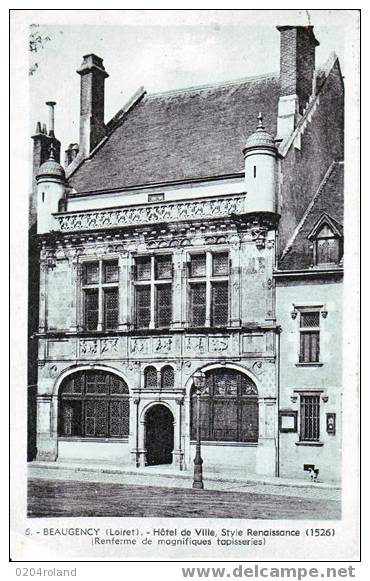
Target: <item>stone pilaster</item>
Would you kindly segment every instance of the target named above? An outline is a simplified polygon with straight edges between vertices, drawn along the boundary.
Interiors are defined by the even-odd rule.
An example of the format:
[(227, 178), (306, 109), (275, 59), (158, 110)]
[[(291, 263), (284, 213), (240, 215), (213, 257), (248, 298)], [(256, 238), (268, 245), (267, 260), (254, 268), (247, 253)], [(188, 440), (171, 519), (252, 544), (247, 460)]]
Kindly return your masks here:
[(240, 309), (241, 293), (241, 278), (240, 255), (240, 242), (236, 241), (231, 245), (230, 252), (230, 287), (231, 285), (230, 294), (230, 325), (233, 327), (239, 327), (241, 324), (241, 313)]
[(276, 398), (259, 398), (259, 435), (256, 459), (256, 474), (270, 476), (276, 476), (276, 433), (277, 417)]
[(51, 395), (39, 395), (37, 398), (37, 460), (42, 461), (55, 461), (58, 453), (57, 430), (57, 419), (55, 407), (55, 403)]
[(184, 294), (185, 276), (185, 271), (184, 256), (182, 250), (175, 250), (173, 256), (173, 264), (174, 266), (173, 270), (174, 274), (173, 279), (173, 290), (172, 294), (173, 298), (173, 305), (172, 328), (179, 328), (183, 327), (183, 322), (184, 318), (183, 311), (185, 303), (183, 299)]
[(119, 307), (119, 330), (128, 330), (130, 325), (131, 282), (130, 277), (131, 271), (128, 253), (121, 253), (119, 257), (119, 298), (120, 302)]

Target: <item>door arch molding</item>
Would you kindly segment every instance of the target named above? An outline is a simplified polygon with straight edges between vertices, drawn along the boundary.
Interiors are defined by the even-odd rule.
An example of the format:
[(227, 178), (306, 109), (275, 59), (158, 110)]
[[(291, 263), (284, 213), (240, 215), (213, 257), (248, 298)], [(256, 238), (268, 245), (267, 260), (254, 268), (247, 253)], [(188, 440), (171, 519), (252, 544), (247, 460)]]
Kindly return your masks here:
[(54, 384), (53, 391), (53, 396), (58, 396), (59, 390), (62, 383), (68, 376), (81, 371), (101, 371), (109, 373), (116, 375), (122, 379), (126, 384), (130, 392), (130, 382), (127, 378), (125, 374), (121, 371), (113, 367), (100, 364), (93, 365), (95, 366), (87, 365), (83, 365), (73, 366), (63, 370), (56, 380)]

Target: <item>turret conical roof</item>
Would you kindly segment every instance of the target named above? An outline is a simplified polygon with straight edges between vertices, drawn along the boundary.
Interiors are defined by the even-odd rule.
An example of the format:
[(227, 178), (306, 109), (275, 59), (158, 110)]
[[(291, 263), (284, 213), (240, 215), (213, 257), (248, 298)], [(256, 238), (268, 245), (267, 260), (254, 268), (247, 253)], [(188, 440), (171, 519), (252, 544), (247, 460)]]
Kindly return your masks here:
[(64, 181), (65, 177), (65, 172), (62, 166), (55, 160), (54, 153), (54, 147), (51, 143), (49, 159), (41, 165), (36, 175), (36, 181), (42, 177), (51, 177), (58, 178)]
[(263, 117), (261, 113), (259, 113), (258, 118), (258, 125), (256, 131), (247, 138), (243, 151), (244, 152), (249, 149), (256, 148), (275, 148), (274, 138), (266, 131), (263, 122)]

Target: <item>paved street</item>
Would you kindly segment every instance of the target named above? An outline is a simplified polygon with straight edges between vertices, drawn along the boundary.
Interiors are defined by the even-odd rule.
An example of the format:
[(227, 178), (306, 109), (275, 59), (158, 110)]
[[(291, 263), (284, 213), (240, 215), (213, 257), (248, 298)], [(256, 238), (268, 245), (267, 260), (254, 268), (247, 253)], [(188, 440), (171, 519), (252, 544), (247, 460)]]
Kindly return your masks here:
[(151, 486), (140, 484), (93, 481), (81, 479), (55, 479), (42, 477), (29, 479), (28, 513), (29, 517), (66, 517), (97, 516), (167, 517), (269, 519), (340, 519), (340, 501), (326, 498), (314, 498), (309, 495), (288, 496), (285, 489), (283, 494), (259, 492), (235, 490), (215, 490), (208, 489), (199, 492), (188, 487)]

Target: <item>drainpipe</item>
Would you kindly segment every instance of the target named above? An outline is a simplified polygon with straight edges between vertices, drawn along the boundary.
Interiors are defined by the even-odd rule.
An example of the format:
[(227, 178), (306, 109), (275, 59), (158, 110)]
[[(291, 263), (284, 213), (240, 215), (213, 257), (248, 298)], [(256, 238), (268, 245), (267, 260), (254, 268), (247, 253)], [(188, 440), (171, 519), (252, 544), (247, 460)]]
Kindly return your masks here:
[[(280, 324), (277, 327), (277, 355), (276, 359), (277, 363), (277, 416), (278, 422), (277, 421), (276, 455), (276, 476), (279, 477), (280, 475), (280, 436), (279, 421), (280, 399), (280, 369), (281, 363), (280, 350), (281, 342), (280, 338), (282, 330)], [(276, 232), (275, 239), (275, 268), (277, 267), (278, 259), (278, 232)], [(274, 290), (275, 296), (275, 302), (274, 307), (275, 313), (275, 321), (277, 321), (277, 285), (275, 280)], [(281, 161), (279, 165), (281, 168)]]
[(278, 414), (277, 437), (276, 466), (276, 476), (279, 477), (280, 475), (280, 438), (279, 421), (280, 399), (280, 341), (281, 327), (279, 326), (277, 330), (277, 367), (277, 410)]
[(183, 470), (182, 451), (182, 407), (183, 403), (184, 403), (182, 398), (179, 398), (176, 400), (179, 407), (179, 448), (178, 446), (179, 452), (179, 468), (181, 472)]
[(140, 398), (135, 398), (134, 403), (136, 406), (136, 454), (135, 452), (136, 460), (136, 468), (140, 468), (139, 448), (139, 410)]

